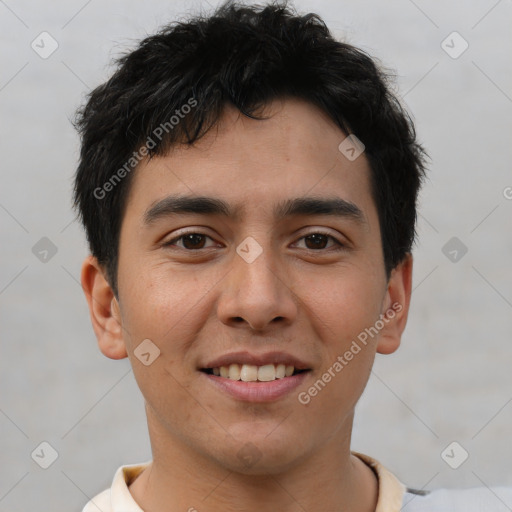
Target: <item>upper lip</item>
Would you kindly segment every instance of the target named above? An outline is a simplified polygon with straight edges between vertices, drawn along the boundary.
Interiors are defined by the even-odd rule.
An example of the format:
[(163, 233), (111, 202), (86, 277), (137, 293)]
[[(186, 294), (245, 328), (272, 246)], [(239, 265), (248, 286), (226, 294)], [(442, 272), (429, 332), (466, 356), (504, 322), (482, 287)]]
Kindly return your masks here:
[(261, 366), (271, 364), (282, 364), (295, 367), (295, 369), (302, 370), (310, 369), (311, 367), (307, 363), (292, 355), (282, 352), (269, 352), (261, 354), (253, 354), (246, 351), (225, 354), (208, 362), (203, 366), (201, 366), (202, 369), (209, 368), (217, 368), (223, 366), (228, 366), (231, 364), (248, 364), (257, 366)]

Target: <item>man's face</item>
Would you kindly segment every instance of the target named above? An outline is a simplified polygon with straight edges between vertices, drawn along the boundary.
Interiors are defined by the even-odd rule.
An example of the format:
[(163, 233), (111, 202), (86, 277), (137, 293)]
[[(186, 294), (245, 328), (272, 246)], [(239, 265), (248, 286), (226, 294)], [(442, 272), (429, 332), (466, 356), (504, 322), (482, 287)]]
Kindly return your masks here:
[[(120, 236), (118, 277), (119, 297), (119, 320), (123, 328), (123, 339), (138, 383), (146, 401), (149, 425), (154, 434), (234, 471), (281, 471), (319, 453), (340, 437), (350, 435), (354, 407), (367, 382), (381, 334), (369, 339), (359, 352), (315, 394), (307, 392), (351, 346), (361, 332), (372, 326), (392, 304), (385, 273), (378, 216), (370, 191), (370, 169), (364, 154), (352, 162), (337, 148), (346, 136), (320, 110), (304, 102), (288, 100), (267, 106), (267, 120), (251, 120), (228, 107), (221, 122), (193, 147), (176, 147), (167, 157), (156, 157), (138, 168), (132, 182)], [(185, 212), (173, 210), (169, 197), (206, 197), (223, 202), (237, 215), (201, 211)], [(341, 208), (332, 214), (307, 208), (290, 215), (278, 210), (289, 202), (307, 198), (340, 201)], [(244, 382), (214, 375), (236, 363), (247, 380), (258, 376), (269, 381)], [(147, 366), (133, 353), (144, 340), (152, 340), (142, 359), (151, 361), (155, 345), (161, 354)], [(280, 364), (295, 367), (295, 375), (273, 379), (275, 370), (282, 377)], [(237, 366), (232, 366), (231, 377), (238, 377)]]

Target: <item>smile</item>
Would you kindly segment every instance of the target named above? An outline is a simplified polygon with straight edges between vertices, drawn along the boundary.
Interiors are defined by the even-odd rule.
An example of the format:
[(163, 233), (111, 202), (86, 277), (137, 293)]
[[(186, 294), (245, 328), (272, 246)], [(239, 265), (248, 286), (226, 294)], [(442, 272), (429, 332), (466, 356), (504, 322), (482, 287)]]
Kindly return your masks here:
[(267, 364), (260, 366), (249, 364), (245, 364), (233, 363), (233, 364), (210, 368), (203, 369), (204, 372), (214, 376), (230, 379), (235, 381), (252, 382), (268, 382), (293, 376), (306, 370), (295, 369), (294, 365), (276, 364)]
[(287, 396), (294, 392), (312, 373), (313, 365), (298, 357), (288, 353), (277, 351), (262, 353), (257, 353), (246, 351), (239, 351), (222, 355), (200, 363), (197, 368), (204, 379), (204, 383), (223, 393), (239, 401), (248, 402), (271, 402)]

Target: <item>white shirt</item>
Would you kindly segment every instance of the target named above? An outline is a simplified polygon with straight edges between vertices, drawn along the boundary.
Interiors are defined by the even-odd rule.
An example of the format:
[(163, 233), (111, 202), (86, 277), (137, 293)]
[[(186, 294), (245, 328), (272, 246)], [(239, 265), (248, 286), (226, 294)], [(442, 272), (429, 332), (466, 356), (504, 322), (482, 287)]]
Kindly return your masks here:
[[(454, 490), (442, 489), (429, 492), (409, 489), (402, 483), (388, 470), (377, 461), (365, 455), (352, 452), (375, 471), (378, 481), (378, 501), (374, 512), (509, 512), (512, 507), (512, 488), (479, 488)], [(135, 501), (129, 491), (129, 486), (150, 463), (146, 463), (122, 466), (116, 471), (111, 488), (104, 491), (95, 497), (84, 507), (83, 512), (144, 512)]]

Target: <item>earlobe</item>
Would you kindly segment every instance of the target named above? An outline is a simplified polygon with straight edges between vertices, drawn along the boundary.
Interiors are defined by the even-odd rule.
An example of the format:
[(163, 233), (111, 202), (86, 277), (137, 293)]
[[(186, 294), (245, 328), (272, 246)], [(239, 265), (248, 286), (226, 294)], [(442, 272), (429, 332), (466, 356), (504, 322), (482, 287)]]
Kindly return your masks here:
[(82, 286), (88, 303), (92, 325), (98, 341), (98, 345), (102, 353), (106, 356), (113, 359), (121, 359), (127, 357), (127, 353), (123, 335), (120, 311), (118, 302), (104, 274), (103, 270), (94, 256), (88, 256), (85, 260), (82, 266), (81, 279)]
[(402, 334), (405, 328), (408, 316), (412, 286), (412, 274), (413, 262), (412, 255), (409, 253), (404, 259), (392, 272), (389, 280), (386, 294), (383, 304), (383, 308), (382, 315), (384, 315), (384, 324), (377, 347), (377, 352), (383, 354), (390, 354), (397, 350), (400, 344)]

